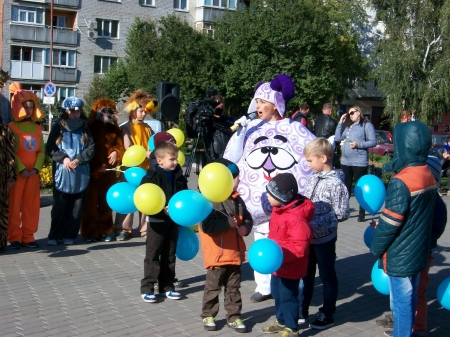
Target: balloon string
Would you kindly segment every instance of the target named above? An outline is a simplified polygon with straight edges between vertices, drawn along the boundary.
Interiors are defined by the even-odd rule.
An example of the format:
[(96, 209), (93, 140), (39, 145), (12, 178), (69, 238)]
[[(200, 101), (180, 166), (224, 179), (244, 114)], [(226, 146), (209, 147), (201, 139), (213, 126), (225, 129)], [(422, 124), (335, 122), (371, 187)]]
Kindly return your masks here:
[(105, 169), (105, 171), (110, 171), (123, 172), (121, 173), (126, 172), (115, 168), (111, 169)]

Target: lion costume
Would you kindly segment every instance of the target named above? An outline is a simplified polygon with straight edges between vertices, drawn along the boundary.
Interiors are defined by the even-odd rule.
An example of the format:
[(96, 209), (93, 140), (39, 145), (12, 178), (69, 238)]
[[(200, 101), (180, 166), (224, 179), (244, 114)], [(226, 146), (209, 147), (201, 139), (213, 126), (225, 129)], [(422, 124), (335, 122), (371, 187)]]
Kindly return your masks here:
[[(83, 212), (81, 230), (81, 236), (85, 239), (91, 240), (96, 239), (100, 239), (104, 236), (113, 232), (113, 225), (112, 210), (108, 205), (106, 199), (107, 191), (117, 180), (116, 171), (106, 171), (106, 169), (114, 168), (121, 162), (124, 152), (124, 148), (122, 134), (117, 122), (117, 114), (115, 102), (109, 99), (102, 98), (95, 101), (92, 106), (90, 111), (88, 124), (95, 142), (95, 153), (93, 158), (90, 162), (90, 170), (91, 174), (87, 200)], [(115, 151), (116, 157), (114, 163), (110, 164), (113, 159)]]

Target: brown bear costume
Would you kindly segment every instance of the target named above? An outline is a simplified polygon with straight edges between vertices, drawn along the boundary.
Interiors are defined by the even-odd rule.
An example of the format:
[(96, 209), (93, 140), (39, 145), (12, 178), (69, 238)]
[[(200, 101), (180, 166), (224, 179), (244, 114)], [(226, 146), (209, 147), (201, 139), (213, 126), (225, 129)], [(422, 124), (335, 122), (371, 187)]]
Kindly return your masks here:
[(110, 187), (117, 182), (116, 171), (106, 171), (106, 169), (115, 168), (121, 161), (125, 150), (124, 149), (122, 133), (117, 123), (117, 116), (116, 105), (113, 100), (103, 98), (95, 101), (92, 106), (90, 112), (88, 122), (95, 144), (95, 153), (93, 158), (90, 162), (90, 170), (91, 174), (87, 197), (83, 212), (81, 228), (81, 236), (89, 241), (97, 240), (113, 232), (113, 225), (112, 210), (108, 205), (106, 199), (107, 192)]

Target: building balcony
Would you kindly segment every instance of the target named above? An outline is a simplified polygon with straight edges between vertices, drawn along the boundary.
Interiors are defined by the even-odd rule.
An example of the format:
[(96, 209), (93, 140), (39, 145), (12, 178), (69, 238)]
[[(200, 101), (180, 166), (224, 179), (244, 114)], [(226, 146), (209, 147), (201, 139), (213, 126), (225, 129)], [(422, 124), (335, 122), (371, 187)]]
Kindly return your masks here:
[(78, 73), (77, 68), (71, 68), (57, 67), (53, 66), (52, 71), (52, 79), (50, 79), (50, 67), (45, 65), (44, 70), (44, 80), (55, 82), (72, 83), (77, 83), (78, 77)]
[[(67, 7), (78, 8), (80, 5), (81, 0), (53, 0), (54, 6), (61, 7)], [(51, 1), (52, 0), (12, 0), (15, 2), (27, 2), (38, 3), (42, 3), (50, 5)]]
[(220, 16), (224, 14), (224, 10), (220, 9), (204, 7), (200, 7), (196, 9), (196, 22), (212, 22), (216, 16)]
[[(10, 36), (11, 40), (18, 41), (26, 41), (33, 42), (50, 43), (50, 28), (47, 26), (35, 26), (10, 23)], [(78, 45), (78, 30), (55, 28), (53, 30), (53, 43), (59, 45), (74, 46)]]

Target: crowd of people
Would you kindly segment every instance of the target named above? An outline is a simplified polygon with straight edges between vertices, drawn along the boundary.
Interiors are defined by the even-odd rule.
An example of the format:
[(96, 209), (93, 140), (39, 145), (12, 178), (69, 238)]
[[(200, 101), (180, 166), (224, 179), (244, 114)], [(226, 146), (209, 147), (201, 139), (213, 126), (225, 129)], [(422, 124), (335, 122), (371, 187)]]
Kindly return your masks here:
[[(338, 224), (350, 217), (349, 202), (353, 183), (368, 172), (368, 149), (376, 145), (374, 125), (365, 119), (360, 106), (353, 106), (337, 120), (332, 118), (332, 104), (324, 104), (321, 115), (312, 123), (308, 116), (310, 107), (305, 103), (290, 118), (286, 118), (286, 102), (293, 98), (295, 88), (290, 76), (281, 73), (271, 81), (258, 83), (248, 113), (257, 112), (258, 119), (242, 119), (220, 156), (215, 156), (213, 161), (227, 166), (234, 179), (233, 191), (227, 200), (213, 204), (213, 210), (198, 227), (206, 274), (201, 314), (204, 329), (216, 331), (215, 318), (219, 311), (219, 295), (223, 286), (227, 324), (239, 334), (248, 331), (242, 318), (241, 271), (246, 249), (243, 238), (253, 231), (254, 241), (266, 238), (276, 241), (284, 253), (281, 267), (271, 275), (254, 271), (256, 289), (250, 300), (256, 303), (274, 298), (276, 321), (262, 328), (264, 332), (289, 337), (298, 336), (299, 328), (309, 317), (317, 267), (323, 287), (323, 303), (309, 328), (321, 330), (334, 326), (339, 285), (335, 267)], [(11, 108), (14, 121), (0, 128), (0, 161), (3, 167), (0, 184), (0, 252), (10, 243), (10, 249), (39, 248), (33, 235), (37, 231), (39, 216), (39, 174), (47, 154), (52, 161), (54, 203), (47, 245), (72, 245), (80, 232), (86, 241), (125, 241), (133, 236), (133, 214), (113, 214), (106, 201), (107, 190), (117, 181), (117, 168), (130, 145), (142, 145), (146, 150), (146, 158), (140, 166), (147, 171), (140, 184), (154, 183), (165, 193), (166, 205), (157, 215), (139, 214), (139, 235), (146, 238), (144, 274), (140, 287), (142, 301), (157, 304), (159, 294), (171, 300), (183, 299), (178, 289), (182, 284), (175, 278), (178, 225), (171, 219), (167, 205), (174, 194), (187, 188), (187, 180), (178, 161), (178, 150), (173, 136), (165, 132), (156, 133), (144, 122), (145, 115), (157, 110), (157, 100), (143, 90), (137, 90), (124, 105), (130, 119), (120, 129), (117, 123), (117, 109), (113, 100), (104, 98), (94, 102), (87, 118), (83, 109), (84, 103), (79, 97), (67, 97), (62, 104), (62, 115), (53, 125), (46, 144), (38, 121), (44, 117), (35, 94), (14, 83), (9, 87), (12, 93)], [(431, 152), (431, 133), (426, 125), (418, 121), (406, 121), (395, 126), (394, 158), (382, 168), (395, 173), (388, 185), (386, 201), (378, 222), (370, 222), (375, 231), (371, 252), (379, 258), (379, 265), (389, 277), (392, 314), (386, 336), (426, 336), (426, 291), (433, 249), (446, 224), (447, 210), (438, 192), (443, 166), (450, 157), (450, 137), (441, 153)], [(336, 147), (341, 148), (340, 169), (336, 168)], [(365, 210), (360, 206), (357, 221), (365, 221)], [(149, 140), (153, 136), (154, 148), (149, 149)]]

